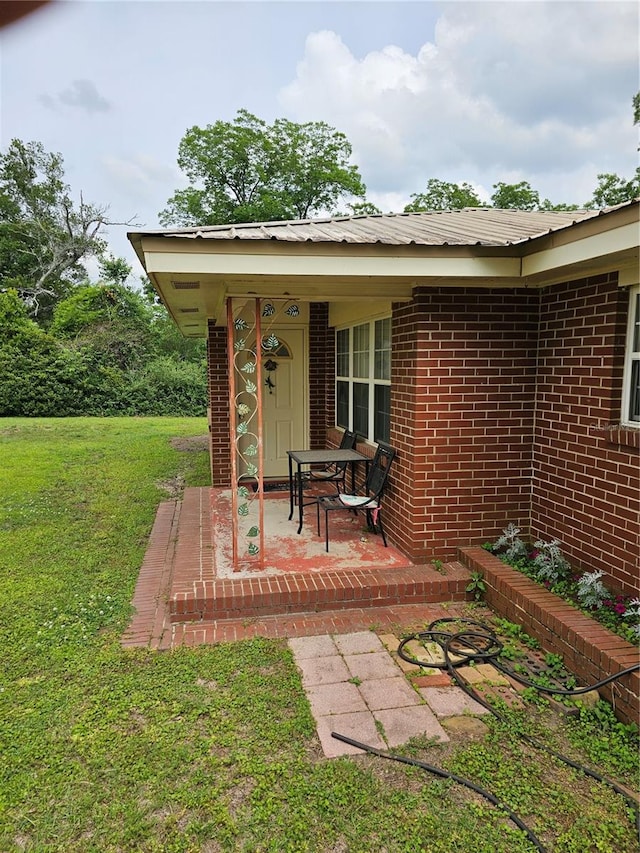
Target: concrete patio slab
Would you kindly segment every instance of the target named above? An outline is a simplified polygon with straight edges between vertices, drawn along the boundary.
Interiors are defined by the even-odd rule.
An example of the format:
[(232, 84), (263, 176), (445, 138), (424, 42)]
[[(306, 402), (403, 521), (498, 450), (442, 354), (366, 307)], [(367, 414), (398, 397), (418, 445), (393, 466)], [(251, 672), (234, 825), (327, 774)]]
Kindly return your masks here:
[(383, 678), (392, 678), (397, 677), (400, 673), (398, 668), (386, 651), (369, 653), (345, 655), (344, 660), (352, 677), (356, 677), (363, 681), (368, 680), (377, 680)]
[[(301, 675), (324, 754), (328, 757), (355, 754), (361, 751), (330, 736), (334, 730), (373, 748), (387, 750), (401, 745), (417, 735), (446, 742), (450, 739), (439, 718), (445, 723), (458, 718), (474, 719), (473, 714), (484, 714), (487, 710), (469, 698), (461, 688), (456, 686), (414, 689), (408, 677), (394, 661), (392, 635), (384, 634), (386, 647), (374, 632), (357, 631), (348, 633), (311, 638), (293, 638), (288, 641)], [(325, 656), (308, 657), (315, 651)], [(368, 651), (378, 648), (382, 651)]]
[(384, 647), (381, 641), (377, 635), (371, 631), (364, 631), (335, 636), (333, 639), (335, 645), (340, 653), (345, 656), (350, 655), (370, 653), (383, 651)]
[(337, 652), (336, 645), (330, 636), (326, 635), (317, 635), (319, 636), (301, 637), (290, 638), (289, 644), (297, 660), (321, 658), (322, 657), (335, 656)]
[[(241, 640), (256, 636), (292, 637), (362, 632), (361, 642), (370, 642), (371, 626), (388, 631), (391, 626), (405, 626), (410, 633), (451, 612), (447, 609), (466, 600), (469, 571), (456, 561), (446, 565), (439, 571), (427, 564), (413, 565), (391, 547), (385, 548), (378, 535), (359, 545), (367, 549), (366, 559), (361, 550), (349, 548), (348, 557), (332, 552), (327, 555), (315, 532), (307, 526), (298, 536), (295, 523), (286, 518), (289, 543), (276, 550), (277, 564), (230, 572), (221, 570), (218, 549), (227, 547), (231, 537), (231, 516), (218, 511), (219, 489), (193, 487), (185, 489), (182, 501), (163, 502), (159, 508), (133, 598), (134, 615), (122, 638), (122, 646), (164, 649)], [(265, 535), (269, 537), (272, 512), (287, 514), (288, 499), (268, 498), (269, 511), (265, 517)], [(364, 650), (356, 639), (355, 653)]]
[(305, 658), (297, 661), (299, 669), (301, 670), (303, 686), (307, 687), (323, 684), (334, 684), (340, 682), (348, 682), (352, 676), (347, 667), (342, 657), (337, 655), (314, 659)]
[(399, 676), (397, 677), (364, 681), (359, 685), (360, 691), (369, 708), (373, 711), (394, 708), (401, 708), (421, 704), (421, 698), (418, 694), (407, 682), (406, 678)]
[(490, 711), (467, 695), (464, 691), (457, 687), (428, 687), (419, 689), (420, 694), (434, 712), (438, 718), (443, 718), (467, 714), (478, 715), (490, 714)]
[(374, 748), (384, 750), (386, 745), (379, 735), (374, 719), (369, 712), (359, 712), (346, 714), (325, 716), (318, 719), (317, 724), (317, 731), (323, 751), (326, 757), (330, 758), (348, 755), (363, 754), (363, 751), (332, 737), (331, 732), (337, 732)]
[(440, 724), (432, 710), (426, 705), (375, 711), (373, 716), (383, 727), (385, 739), (390, 748), (407, 743), (411, 738), (424, 735), (428, 738), (434, 738), (442, 742), (448, 742), (450, 739), (446, 732)]
[(335, 684), (324, 684), (307, 687), (307, 696), (309, 700), (312, 713), (315, 718), (331, 715), (367, 711), (367, 704), (357, 686), (351, 683), (340, 682)]

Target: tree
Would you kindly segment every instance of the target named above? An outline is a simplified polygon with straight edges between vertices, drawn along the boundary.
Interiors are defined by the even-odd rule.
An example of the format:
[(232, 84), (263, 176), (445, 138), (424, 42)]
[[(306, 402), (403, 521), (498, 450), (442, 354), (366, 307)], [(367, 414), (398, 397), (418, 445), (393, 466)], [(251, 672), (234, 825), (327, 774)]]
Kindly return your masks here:
[(516, 184), (507, 184), (503, 182), (499, 182), (493, 185), (494, 192), (491, 198), (492, 205), (496, 208), (503, 209), (515, 209), (527, 211), (537, 210), (541, 208), (539, 193), (531, 187), (528, 181), (522, 181)]
[(119, 258), (109, 255), (102, 258), (99, 265), (101, 273), (105, 281), (117, 284), (123, 285), (132, 272), (132, 266), (123, 258)]
[(303, 219), (332, 209), (342, 196), (364, 197), (365, 189), (357, 168), (349, 164), (352, 148), (346, 137), (323, 122), (296, 123), (279, 118), (271, 126), (245, 110), (240, 110), (232, 122), (217, 121), (203, 129), (195, 126), (188, 130), (180, 143), (178, 164), (192, 183), (187, 189), (176, 191), (159, 217), (161, 224), (185, 226), (296, 219)]
[(347, 206), (351, 212), (347, 215), (354, 216), (362, 216), (381, 215), (383, 211), (371, 202), (363, 201), (362, 202), (350, 203)]
[(428, 180), (426, 192), (411, 194), (412, 202), (405, 206), (404, 212), (422, 212), (444, 210), (462, 209), (466, 207), (479, 207), (483, 204), (469, 183), (456, 184), (447, 182), (434, 178)]
[(81, 194), (79, 204), (73, 205), (68, 185), (64, 181), (63, 161), (60, 154), (47, 153), (40, 142), (25, 143), (14, 138), (5, 154), (0, 154), (0, 287), (4, 290), (11, 288), (16, 290), (35, 316), (51, 310), (52, 305), (76, 283), (87, 277), (81, 261), (93, 256), (100, 256), (107, 245), (101, 236), (103, 227), (110, 224), (134, 224), (110, 222), (106, 217), (107, 208), (86, 203)]
[(578, 210), (580, 206), (578, 204), (558, 203), (554, 204), (548, 199), (544, 199), (540, 205), (540, 210), (549, 211), (571, 211)]
[(25, 304), (15, 290), (9, 289), (0, 293), (0, 416), (60, 416), (81, 414), (83, 405), (82, 370), (77, 370), (82, 359), (66, 351), (63, 346), (29, 317)]
[(134, 368), (150, 354), (152, 313), (143, 296), (121, 284), (108, 283), (82, 286), (75, 289), (71, 295), (56, 305), (50, 330), (57, 339), (67, 341), (77, 348), (90, 349), (94, 357), (102, 363), (125, 369)]
[(585, 205), (589, 209), (598, 209), (623, 203), (640, 197), (640, 168), (636, 168), (634, 177), (629, 180), (624, 179), (613, 173), (602, 173), (597, 175), (598, 183), (591, 200)]

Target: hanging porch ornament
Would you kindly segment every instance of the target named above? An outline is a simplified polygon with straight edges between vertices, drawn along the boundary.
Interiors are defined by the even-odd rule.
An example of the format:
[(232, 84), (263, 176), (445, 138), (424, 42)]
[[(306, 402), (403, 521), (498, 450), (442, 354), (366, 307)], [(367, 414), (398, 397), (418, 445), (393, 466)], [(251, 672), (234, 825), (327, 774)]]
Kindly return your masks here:
[(277, 368), (277, 364), (273, 359), (268, 359), (264, 364), (264, 368), (267, 372), (267, 379), (265, 380), (265, 384), (269, 390), (269, 394), (273, 394), (273, 389), (276, 387), (272, 379), (271, 375)]

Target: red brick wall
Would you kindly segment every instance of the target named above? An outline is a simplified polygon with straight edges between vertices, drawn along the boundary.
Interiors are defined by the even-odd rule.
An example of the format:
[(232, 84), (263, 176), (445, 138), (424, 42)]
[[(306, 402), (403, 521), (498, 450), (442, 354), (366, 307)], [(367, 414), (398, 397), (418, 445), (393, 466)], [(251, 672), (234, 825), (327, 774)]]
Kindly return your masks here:
[(227, 328), (214, 326), (213, 321), (209, 321), (207, 350), (208, 380), (211, 413), (210, 418), (210, 451), (213, 486), (229, 486), (231, 478), (230, 463), (229, 407), (229, 382), (227, 352)]
[[(519, 525), (527, 536), (559, 539), (568, 558), (580, 570), (602, 569), (611, 588), (638, 593), (640, 486), (639, 431), (620, 429), (619, 420), (628, 295), (612, 275), (555, 285), (542, 291), (427, 288), (416, 291), (413, 302), (394, 305), (392, 340), (392, 418), (390, 442), (399, 451), (385, 505), (385, 523), (392, 541), (415, 561), (453, 558), (459, 546), (494, 540), (509, 520)], [(335, 340), (325, 303), (311, 305), (309, 339), (310, 447), (320, 447), (340, 441), (334, 426), (334, 376)], [(211, 325), (208, 351), (212, 414), (211, 439), (213, 485), (229, 484), (228, 385), (225, 330)]]
[(540, 331), (532, 509), (532, 535), (559, 539), (570, 562), (581, 570), (603, 570), (603, 581), (608, 587), (632, 594), (640, 593), (638, 558), (640, 554), (640, 455), (637, 430), (619, 428), (628, 292), (617, 287), (617, 276), (612, 274), (556, 285), (541, 292)]
[(310, 308), (309, 335), (309, 360), (310, 440), (309, 449), (324, 449), (327, 445), (327, 430), (335, 425), (335, 386), (334, 375), (335, 353), (335, 333), (328, 325), (328, 303), (311, 303)]
[(426, 289), (417, 291), (413, 302), (394, 305), (392, 340), (392, 418), (390, 443), (400, 451), (384, 511), (393, 542), (415, 560), (454, 557), (458, 545), (479, 543), (496, 537), (509, 519), (522, 525), (526, 532), (529, 520), (536, 363), (538, 293), (523, 291), (467, 289)]

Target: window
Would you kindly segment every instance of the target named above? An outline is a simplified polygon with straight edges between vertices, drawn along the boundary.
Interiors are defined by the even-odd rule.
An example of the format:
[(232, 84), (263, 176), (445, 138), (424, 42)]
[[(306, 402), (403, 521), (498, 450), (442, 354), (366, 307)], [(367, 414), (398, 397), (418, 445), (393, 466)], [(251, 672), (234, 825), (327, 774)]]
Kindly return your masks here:
[(336, 422), (338, 426), (354, 430), (358, 435), (373, 441), (388, 441), (390, 432), (391, 329), (391, 318), (385, 318), (338, 330), (336, 334)]
[(636, 285), (630, 289), (629, 317), (624, 375), (622, 422), (636, 425), (640, 425), (640, 285)]

